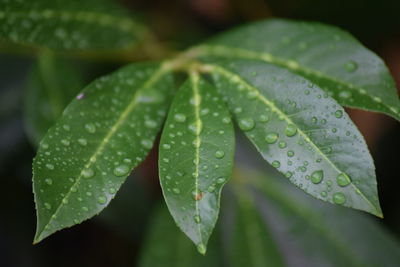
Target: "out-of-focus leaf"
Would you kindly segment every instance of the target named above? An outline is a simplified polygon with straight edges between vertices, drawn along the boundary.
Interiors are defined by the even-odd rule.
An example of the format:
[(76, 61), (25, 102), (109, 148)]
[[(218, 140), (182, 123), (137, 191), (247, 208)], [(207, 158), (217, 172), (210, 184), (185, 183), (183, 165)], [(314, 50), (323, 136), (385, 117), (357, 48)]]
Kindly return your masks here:
[(32, 142), (37, 145), (46, 132), (55, 122), (69, 102), (72, 100), (83, 87), (83, 80), (79, 71), (72, 65), (55, 57), (50, 51), (44, 51), (39, 57), (37, 63), (31, 71), (27, 84), (24, 97), (24, 107), (25, 124), (27, 133)]
[(316, 85), (310, 86), (309, 82), (303, 78), (286, 70), (260, 61), (240, 60), (216, 60), (217, 63), (206, 65), (211, 71), (219, 91), (227, 102), (241, 129), (270, 164), (285, 175), (290, 181), (314, 197), (333, 203), (366, 211), (378, 216), (382, 216), (377, 195), (375, 168), (364, 139), (341, 106)]
[(272, 175), (268, 176), (254, 172), (242, 172), (242, 176), (255, 188), (259, 209), (280, 247), (288, 266), (396, 266), (400, 261), (400, 247), (398, 242), (372, 218), (356, 211), (337, 206), (333, 206), (314, 199), (291, 186), (285, 181)]
[(151, 64), (135, 64), (125, 67), (110, 75), (99, 78), (84, 89), (66, 109), (55, 125), (48, 132), (40, 144), (39, 150), (33, 164), (33, 184), (37, 213), (37, 229), (34, 242), (38, 242), (58, 230), (69, 227), (93, 216), (106, 207), (133, 168), (143, 161), (149, 151), (165, 117), (173, 87), (172, 75), (166, 71), (163, 65), (150, 63)]
[(253, 197), (244, 190), (238, 190), (235, 200), (234, 218), (231, 222), (225, 221), (233, 225), (230, 227), (224, 224), (224, 231), (226, 228), (230, 230), (226, 235), (228, 237), (224, 241), (225, 250), (227, 253), (229, 266), (235, 267), (250, 266), (248, 267), (271, 266), (277, 267), (280, 266), (284, 266), (283, 263), (282, 256), (273, 237), (265, 224), (256, 207)]
[(33, 1), (29, 0), (0, 0), (0, 38), (21, 44), (45, 46), (54, 49), (64, 50), (91, 49), (109, 49), (122, 48), (134, 45), (146, 35), (145, 29), (131, 18), (126, 11), (111, 1), (103, 0), (86, 0), (82, 1), (74, 0), (37, 0)]
[(221, 189), (230, 177), (233, 163), (234, 145), (234, 137), (233, 128), (228, 110), (217, 93), (214, 87), (204, 80), (200, 79), (197, 74), (193, 74), (187, 82), (183, 84), (174, 99), (161, 137), (159, 161), (160, 178), (164, 196), (169, 209), (177, 224), (181, 229), (197, 246), (200, 253), (205, 254), (207, 243), (218, 217)]
[(219, 236), (215, 235), (210, 240), (208, 253), (204, 256), (199, 254), (184, 234), (177, 228), (166, 207), (164, 205), (156, 208), (152, 222), (149, 226), (147, 235), (141, 253), (139, 266), (142, 267), (201, 267), (205, 266), (210, 267), (218, 267), (222, 266), (221, 255), (219, 240)]
[(325, 90), (342, 105), (384, 113), (400, 120), (400, 103), (394, 81), (384, 63), (380, 58), (360, 44), (356, 39), (346, 32), (337, 28), (318, 23), (304, 22), (276, 19), (254, 23), (226, 32), (195, 49), (197, 54), (205, 56), (211, 55), (232, 58), (252, 59), (264, 61), (289, 70), (304, 77)]

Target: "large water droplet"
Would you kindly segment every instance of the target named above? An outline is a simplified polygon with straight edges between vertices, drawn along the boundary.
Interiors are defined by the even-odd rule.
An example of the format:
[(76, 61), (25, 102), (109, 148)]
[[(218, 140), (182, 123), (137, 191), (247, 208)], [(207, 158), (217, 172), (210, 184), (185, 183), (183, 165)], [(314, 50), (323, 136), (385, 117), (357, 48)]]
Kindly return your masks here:
[(121, 177), (119, 176), (124, 176), (128, 174), (130, 172), (130, 168), (126, 165), (120, 165), (116, 167), (115, 167), (113, 171), (114, 175), (118, 176)]
[(240, 129), (242, 129), (244, 131), (249, 131), (253, 129), (255, 127), (255, 123), (253, 119), (249, 118), (244, 118), (239, 121), (239, 125)]
[(216, 158), (220, 159), (224, 157), (225, 156), (225, 152), (220, 150), (217, 150), (214, 155)]
[(270, 132), (272, 133), (267, 133), (267, 135), (265, 137), (265, 141), (269, 144), (273, 144), (278, 140), (279, 136), (279, 134), (274, 132)]
[(351, 181), (350, 177), (345, 173), (343, 173), (339, 174), (336, 178), (336, 181), (338, 185), (343, 187), (349, 185)]
[(337, 204), (344, 204), (346, 202), (346, 198), (344, 194), (340, 192), (336, 192), (338, 193), (334, 193), (332, 197), (334, 203)]
[(297, 128), (296, 126), (292, 124), (288, 124), (285, 130), (285, 132), (286, 136), (291, 137), (297, 134)]
[(312, 183), (317, 184), (321, 182), (323, 180), (324, 174), (322, 170), (316, 170), (318, 171), (314, 171), (311, 175), (311, 179)]
[(184, 114), (178, 113), (174, 115), (174, 120), (178, 122), (181, 122), (182, 123), (186, 121), (186, 116)]

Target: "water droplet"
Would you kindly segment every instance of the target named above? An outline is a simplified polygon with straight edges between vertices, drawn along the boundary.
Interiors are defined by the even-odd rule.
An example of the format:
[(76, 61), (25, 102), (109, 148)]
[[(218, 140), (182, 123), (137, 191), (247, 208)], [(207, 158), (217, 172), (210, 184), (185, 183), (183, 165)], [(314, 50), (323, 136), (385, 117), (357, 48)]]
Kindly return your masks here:
[(265, 114), (262, 115), (261, 114), (259, 118), (260, 122), (268, 122), (269, 120), (269, 116), (267, 115), (263, 115)]
[(255, 123), (253, 119), (249, 118), (244, 118), (239, 121), (239, 125), (240, 129), (242, 129), (244, 131), (249, 131), (253, 129), (255, 127)]
[(79, 140), (78, 138), (78, 143), (83, 146), (86, 146), (87, 144), (87, 140), (82, 138), (80, 138)]
[(337, 110), (335, 113), (335, 117), (338, 118), (342, 118), (343, 114), (343, 111), (341, 110)]
[(200, 254), (205, 255), (206, 251), (206, 248), (204, 244), (200, 243), (201, 244), (197, 245), (197, 249)]
[(275, 159), (272, 163), (272, 166), (275, 168), (279, 168), (280, 166), (280, 162), (276, 160)]
[(148, 139), (144, 139), (142, 140), (141, 141), (141, 145), (145, 148), (147, 149), (151, 149), (153, 145), (152, 141)]
[(126, 165), (120, 165), (116, 167), (115, 167), (113, 171), (114, 175), (119, 177), (122, 176), (128, 175), (130, 171), (130, 168)]
[(201, 221), (201, 219), (199, 215), (195, 215), (194, 218), (194, 220), (198, 225)]
[(225, 178), (221, 177), (222, 178), (219, 178), (215, 181), (219, 184), (223, 184), (226, 180)]
[(181, 122), (182, 123), (186, 121), (186, 116), (184, 114), (178, 113), (174, 115), (174, 120), (178, 122)]
[(323, 197), (326, 197), (327, 196), (327, 192), (325, 191), (323, 191), (319, 194)]
[(90, 178), (94, 176), (95, 172), (91, 169), (84, 169), (82, 172), (82, 176), (85, 178)]
[(350, 91), (342, 91), (339, 93), (339, 97), (345, 99), (347, 99), (351, 97), (352, 95)]
[(237, 107), (234, 109), (234, 113), (237, 114), (241, 113), (242, 112), (242, 108), (241, 107)]
[(105, 196), (99, 196), (97, 199), (98, 203), (102, 205), (106, 204), (107, 202), (107, 197)]
[(273, 144), (278, 140), (279, 136), (279, 134), (274, 132), (270, 132), (272, 133), (267, 133), (266, 138), (265, 136), (265, 141), (269, 144)]
[(46, 202), (45, 201), (44, 205), (46, 209), (50, 210), (52, 206), (50, 205), (52, 204), (50, 204)]
[(282, 149), (286, 148), (287, 145), (285, 141), (281, 141), (278, 143), (278, 147)]
[(54, 165), (49, 163), (45, 165), (49, 170), (54, 170)]
[(211, 193), (215, 191), (215, 189), (216, 189), (214, 185), (210, 185), (207, 190), (207, 191)]
[(285, 132), (286, 136), (291, 137), (297, 134), (297, 128), (296, 126), (292, 124), (288, 124), (285, 130)]
[(225, 156), (225, 152), (220, 150), (217, 150), (214, 155), (216, 158), (220, 159), (224, 157)]
[(149, 128), (153, 129), (157, 127), (157, 122), (153, 120), (147, 120), (145, 121), (145, 125), (148, 129)]
[(176, 195), (180, 194), (180, 190), (178, 188), (174, 188), (172, 189), (173, 193), (178, 194)]
[(228, 117), (224, 117), (222, 120), (223, 123), (225, 124), (229, 124), (231, 121), (232, 120)]
[(338, 193), (334, 193), (332, 197), (334, 203), (337, 204), (344, 204), (346, 202), (346, 198), (344, 194), (340, 192), (336, 192)]
[(46, 184), (51, 185), (52, 185), (53, 182), (52, 179), (48, 178), (46, 178), (45, 181)]
[(339, 174), (336, 178), (336, 181), (338, 185), (344, 187), (350, 184), (351, 180), (349, 176), (345, 173), (343, 173)]
[(116, 189), (112, 187), (110, 188), (109, 188), (108, 192), (111, 194), (115, 194), (116, 193)]
[(311, 182), (315, 184), (317, 184), (321, 182), (323, 180), (324, 174), (322, 170), (316, 170), (318, 171), (314, 171), (311, 175)]
[(84, 205), (81, 209), (86, 212), (90, 210), (86, 207)]
[(352, 61), (348, 61), (344, 66), (346, 71), (351, 72), (353, 72), (357, 70), (358, 68), (358, 64), (356, 62)]
[(64, 126), (63, 124), (63, 129), (66, 131), (70, 131), (70, 126), (65, 124)]
[(171, 145), (169, 144), (164, 144), (162, 145), (163, 149), (169, 150), (171, 147)]
[(285, 173), (285, 177), (287, 178), (291, 178), (293, 174), (293, 173), (289, 171)]
[(90, 133), (95, 133), (96, 131), (96, 126), (92, 123), (87, 123), (85, 126), (86, 131)]
[(294, 151), (290, 150), (287, 152), (287, 156), (289, 157), (293, 157), (295, 155)]
[(70, 141), (66, 139), (62, 139), (61, 142), (64, 146), (69, 146), (70, 145)]

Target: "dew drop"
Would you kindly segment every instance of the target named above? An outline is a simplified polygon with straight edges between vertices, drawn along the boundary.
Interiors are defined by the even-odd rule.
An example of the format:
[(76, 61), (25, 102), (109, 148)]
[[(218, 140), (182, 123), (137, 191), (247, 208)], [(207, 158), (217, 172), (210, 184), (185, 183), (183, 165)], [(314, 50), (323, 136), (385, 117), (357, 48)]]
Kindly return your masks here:
[(78, 139), (78, 143), (83, 146), (86, 146), (87, 144), (87, 140), (83, 138), (79, 138), (81, 139)]
[(98, 203), (102, 205), (106, 204), (107, 202), (107, 197), (103, 196), (99, 196), (97, 199)]
[(45, 181), (46, 184), (51, 185), (52, 185), (53, 182), (52, 179), (48, 178), (46, 178)]
[(50, 205), (52, 204), (50, 204), (46, 202), (45, 201), (44, 205), (46, 209), (50, 210), (52, 206)]
[(345, 173), (343, 173), (339, 174), (336, 178), (336, 181), (338, 185), (344, 187), (350, 184), (351, 180), (349, 176)]
[(291, 178), (293, 174), (293, 173), (289, 171), (285, 173), (285, 177), (287, 178)]
[(221, 177), (222, 178), (219, 178), (215, 181), (219, 184), (223, 184), (226, 180), (225, 178)]
[(290, 150), (287, 152), (287, 156), (289, 157), (293, 157), (295, 155), (294, 151)]
[(225, 156), (225, 152), (220, 150), (217, 150), (214, 155), (216, 158), (220, 159), (224, 157)]
[(232, 120), (228, 117), (224, 117), (222, 120), (223, 123), (225, 124), (229, 124), (231, 121)]
[(201, 221), (201, 219), (199, 215), (195, 215), (194, 218), (194, 220), (198, 225)]
[(186, 116), (184, 114), (178, 113), (174, 115), (174, 119), (177, 123), (178, 122), (182, 123), (186, 121)]
[(278, 147), (282, 149), (286, 148), (287, 146), (286, 142), (285, 141), (281, 141), (278, 143)]
[(239, 121), (239, 125), (240, 129), (242, 129), (244, 131), (249, 131), (253, 129), (255, 127), (255, 123), (253, 119), (249, 118), (244, 118)]
[(353, 72), (357, 70), (358, 68), (358, 64), (356, 62), (352, 61), (348, 61), (344, 66), (345, 70), (348, 72)]
[(332, 198), (334, 203), (337, 204), (344, 204), (346, 202), (346, 198), (344, 194), (340, 192), (337, 192), (333, 194)]
[(171, 145), (169, 144), (164, 144), (162, 145), (163, 149), (169, 150), (171, 147)]
[(213, 193), (215, 190), (216, 189), (214, 185), (210, 185), (207, 189), (208, 192)]
[(292, 124), (288, 124), (285, 130), (285, 132), (286, 136), (291, 137), (296, 135), (297, 133), (297, 128), (296, 126)]
[(280, 166), (280, 162), (276, 160), (275, 159), (272, 163), (272, 166), (275, 168), (279, 168)]
[(54, 170), (54, 165), (49, 163), (45, 165), (47, 169), (48, 168), (50, 170)]
[(149, 149), (151, 149), (153, 145), (151, 140), (147, 139), (143, 139), (142, 141), (141, 139), (141, 144), (144, 148)]
[(174, 188), (172, 189), (173, 193), (178, 194), (176, 195), (180, 194), (180, 190), (178, 188)]
[(113, 171), (114, 175), (120, 177), (120, 176), (124, 176), (128, 174), (130, 172), (130, 168), (126, 165), (120, 165), (116, 167), (115, 167)]
[(335, 113), (335, 117), (338, 118), (342, 118), (343, 114), (343, 111), (341, 110), (337, 110)]
[(70, 126), (65, 124), (64, 126), (63, 124), (63, 129), (66, 131), (70, 131)]
[(322, 170), (316, 170), (318, 171), (314, 171), (311, 175), (311, 182), (315, 184), (318, 184), (323, 180), (324, 174)]
[(91, 169), (84, 169), (82, 172), (82, 176), (85, 178), (92, 178), (94, 176), (95, 172)]
[(267, 133), (267, 135), (265, 137), (265, 141), (269, 144), (273, 144), (278, 140), (279, 136), (279, 134), (274, 132), (270, 132), (272, 133)]
[(263, 115), (265, 114), (262, 115), (261, 114), (259, 118), (260, 122), (268, 122), (269, 120), (269, 116), (267, 115)]
[(70, 141), (66, 139), (62, 139), (61, 142), (64, 146), (69, 146), (70, 145)]
[(90, 133), (95, 133), (96, 131), (96, 126), (92, 123), (87, 123), (85, 126), (86, 131)]
[(347, 91), (342, 91), (339, 93), (339, 97), (344, 99), (348, 99), (349, 98), (352, 96), (351, 92)]
[(84, 205), (81, 209), (86, 212), (90, 210), (86, 207)]
[(153, 129), (157, 127), (157, 122), (153, 120), (147, 120), (145, 121), (145, 125), (148, 129), (149, 128)]
[(206, 248), (204, 244), (200, 243), (201, 244), (197, 245), (197, 249), (200, 254), (205, 255), (206, 251)]

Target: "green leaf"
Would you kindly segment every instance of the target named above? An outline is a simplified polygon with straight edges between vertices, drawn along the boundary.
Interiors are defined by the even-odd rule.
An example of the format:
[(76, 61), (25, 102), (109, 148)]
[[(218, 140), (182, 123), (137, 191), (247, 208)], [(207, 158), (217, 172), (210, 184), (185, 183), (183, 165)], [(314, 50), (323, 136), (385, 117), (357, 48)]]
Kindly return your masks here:
[(140, 257), (139, 266), (144, 267), (199, 267), (207, 266), (208, 267), (217, 267), (221, 265), (220, 245), (216, 236), (211, 239), (209, 244), (210, 248), (208, 253), (204, 256), (198, 254), (196, 250), (191, 243), (183, 233), (179, 231), (165, 206), (159, 206), (156, 210), (153, 218), (148, 228), (148, 231)]
[(70, 102), (83, 86), (83, 80), (80, 74), (76, 68), (68, 62), (62, 60), (58, 58), (52, 53), (46, 50), (41, 53), (36, 64), (31, 70), (24, 95), (24, 105), (25, 127), (29, 137), (34, 145), (38, 145), (39, 141), (42, 139), (46, 132), (55, 122), (69, 102)]
[(228, 237), (225, 241), (224, 245), (226, 248), (228, 258), (229, 266), (236, 267), (247, 266), (251, 267), (266, 266), (284, 266), (281, 254), (277, 246), (277, 244), (264, 222), (255, 206), (255, 200), (249, 193), (244, 190), (237, 190), (235, 201), (235, 209), (233, 213), (233, 219), (226, 220), (227, 225), (224, 225), (224, 229)]
[(45, 46), (54, 49), (68, 50), (85, 49), (111, 49), (128, 47), (133, 45), (146, 34), (144, 28), (131, 19), (127, 12), (110, 1), (104, 0), (87, 0), (83, 1), (73, 0), (63, 1), (65, 0), (24, 0), (18, 1), (0, 0), (0, 6), (2, 6), (0, 13), (0, 38), (21, 44)]
[(162, 124), (169, 104), (169, 100), (173, 85), (172, 77), (160, 64), (133, 64), (107, 76), (98, 79), (89, 85), (66, 109), (55, 125), (49, 130), (40, 144), (39, 150), (33, 164), (33, 182), (37, 214), (37, 229), (34, 242), (36, 243), (58, 230), (69, 227), (93, 216), (105, 208), (130, 172), (136, 166), (143, 160), (153, 145), (154, 140)]
[(238, 60), (228, 60), (205, 66), (212, 71), (217, 88), (227, 102), (240, 127), (266, 160), (287, 177), (293, 183), (315, 197), (330, 202), (366, 211), (378, 216), (382, 216), (377, 195), (376, 182), (373, 162), (363, 138), (341, 106), (316, 85), (310, 83), (303, 78), (286, 70), (260, 61)]
[(395, 84), (387, 68), (382, 60), (372, 52), (365, 48), (356, 39), (346, 32), (337, 28), (317, 23), (310, 23), (276, 19), (266, 20), (238, 28), (223, 34), (196, 48), (197, 53), (204, 56), (211, 55), (232, 58), (237, 58), (261, 60), (289, 70), (308, 79), (326, 91), (342, 105), (384, 113), (400, 120), (400, 103)]
[(333, 206), (309, 197), (285, 181), (271, 174), (267, 175), (252, 171), (254, 172), (243, 172), (243, 177), (261, 193), (264, 199), (258, 197), (258, 207), (265, 218), (271, 231), (275, 233), (278, 244), (284, 244), (282, 252), (289, 266), (294, 255), (298, 255), (296, 261), (307, 262), (307, 266), (396, 266), (400, 260), (400, 246), (398, 241), (382, 227), (380, 223), (365, 215), (355, 211), (337, 206)]
[(193, 73), (189, 79), (177, 93), (170, 109), (165, 127), (162, 134), (160, 146), (159, 162), (160, 178), (164, 196), (169, 209), (177, 224), (181, 229), (197, 246), (200, 253), (205, 254), (207, 242), (216, 222), (219, 210), (220, 195), (222, 187), (230, 177), (233, 163), (234, 145), (234, 133), (228, 110), (213, 87)]

